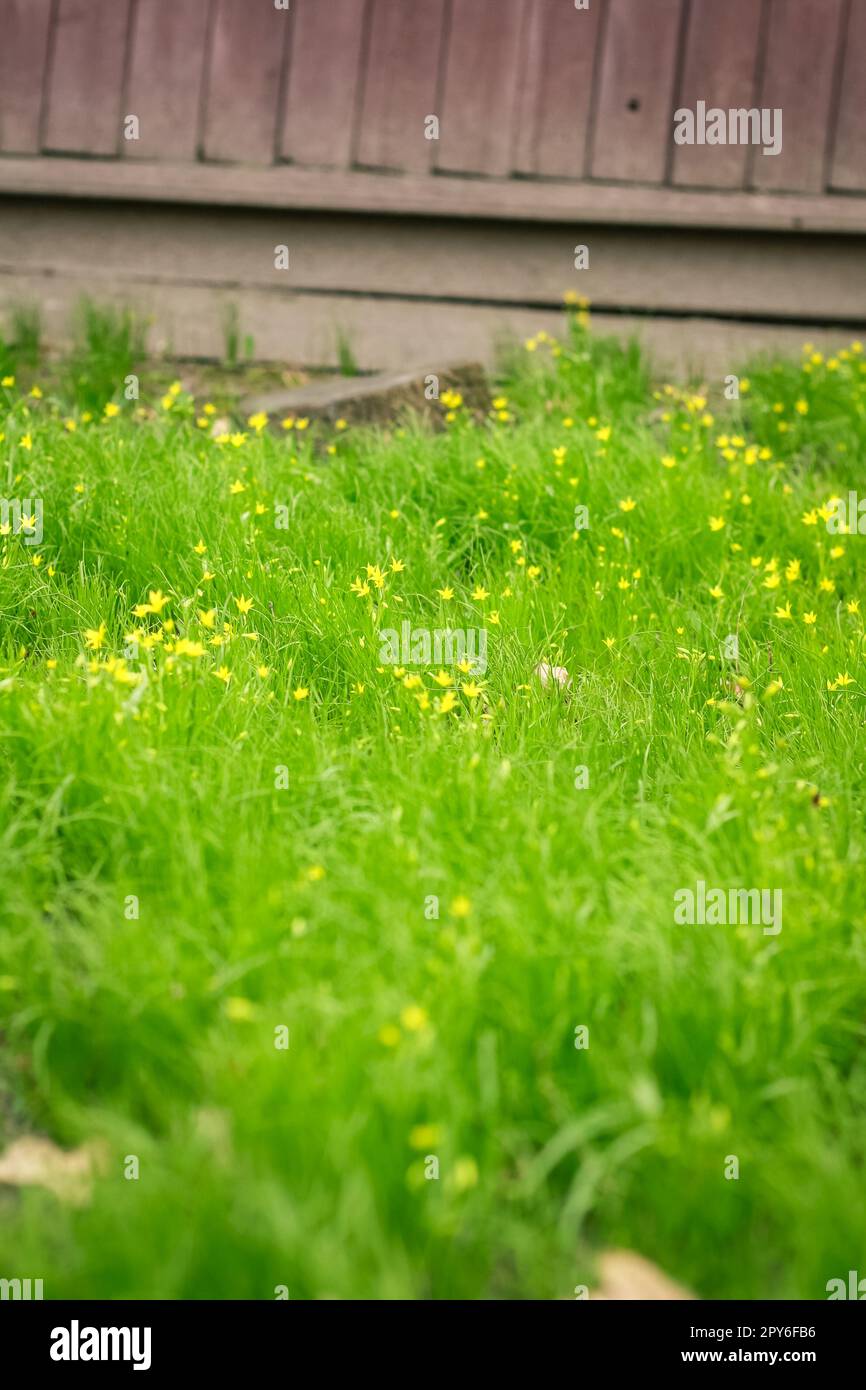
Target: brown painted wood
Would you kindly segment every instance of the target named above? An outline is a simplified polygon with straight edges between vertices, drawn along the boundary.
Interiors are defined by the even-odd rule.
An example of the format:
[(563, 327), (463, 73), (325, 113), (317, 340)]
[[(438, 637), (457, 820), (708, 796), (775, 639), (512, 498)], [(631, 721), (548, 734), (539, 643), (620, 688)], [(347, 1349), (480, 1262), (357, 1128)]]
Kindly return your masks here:
[(204, 67), (209, 0), (145, 0), (136, 7), (131, 44), (130, 64), (125, 113), (136, 115), (140, 123), (140, 140), (122, 140), (121, 153), (128, 158), (194, 159), (197, 151), (199, 110)]
[[(726, 0), (722, 6), (714, 0), (693, 0), (689, 11), (682, 80), (676, 106), (695, 110), (698, 100), (704, 100), (709, 108), (750, 108), (754, 105), (758, 66), (758, 51), (762, 7), (758, 0)], [(675, 147), (672, 180), (674, 184), (726, 188), (744, 187), (747, 171), (747, 148), (740, 145), (696, 145)]]
[(293, 0), (293, 32), (286, 107), (281, 146), (282, 156), (299, 164), (340, 167), (346, 167), (352, 160), (355, 118), (361, 74), (361, 63), (367, 4), (361, 0)]
[(534, 175), (538, 130), (541, 105), (542, 75), (545, 52), (545, 32), (547, 25), (547, 0), (525, 0), (513, 116), (511, 169), (523, 175)]
[(244, 160), (260, 164), (270, 164), (274, 157), (281, 75), (293, 11), (278, 10), (270, 3), (252, 3), (248, 0), (215, 0), (216, 6), (213, 24), (205, 109), (204, 153), (207, 158), (218, 160)]
[(412, 10), (412, 22), (408, 24), (405, 0), (374, 0), (367, 69), (365, 76), (357, 156), (358, 165), (424, 172), (431, 167), (434, 143), (425, 138), (424, 122), (427, 117), (435, 114), (446, 0), (427, 0)]
[(866, 0), (852, 0), (845, 43), (845, 52), (839, 99), (839, 106), (830, 181), (832, 187), (845, 190), (866, 191)]
[(0, 150), (9, 153), (35, 153), (39, 150), (41, 113), (51, 4), (49, 0), (0, 0)]
[(556, 0), (532, 0), (524, 48), (524, 63), (518, 90), (519, 101), (515, 135), (515, 170), (547, 177), (578, 178), (584, 174), (588, 126), (601, 13), (600, 5), (583, 12)]
[(54, 37), (54, 53), (48, 76), (47, 105), (43, 147), (50, 151), (99, 155), (117, 154), (121, 137), (121, 102), (130, 5), (128, 0), (59, 0)]
[(783, 109), (783, 137), (781, 154), (765, 157), (759, 148), (750, 151), (751, 183), (756, 188), (817, 193), (825, 187), (825, 163), (843, 0), (770, 0), (764, 75), (757, 106)]
[(441, 114), (441, 135), (435, 166), (442, 171), (502, 175), (510, 172), (512, 160), (514, 108), (524, 9), (523, 0), (452, 0)]
[(382, 174), (357, 171), (323, 171), (289, 167), (251, 168), (201, 164), (30, 158), (0, 159), (0, 193), (47, 196), (71, 199), (107, 198), (130, 201), (294, 209), (326, 209), (337, 212), (374, 212), (396, 216), (510, 219), (553, 223), (702, 227), (732, 230), (744, 228), (784, 232), (808, 231), (858, 235), (866, 231), (866, 197), (706, 191), (612, 184), (500, 179), (473, 179)]
[(594, 136), (591, 168), (593, 177), (659, 183), (664, 181), (673, 130), (674, 88), (683, 0), (608, 0), (597, 108), (594, 114)]

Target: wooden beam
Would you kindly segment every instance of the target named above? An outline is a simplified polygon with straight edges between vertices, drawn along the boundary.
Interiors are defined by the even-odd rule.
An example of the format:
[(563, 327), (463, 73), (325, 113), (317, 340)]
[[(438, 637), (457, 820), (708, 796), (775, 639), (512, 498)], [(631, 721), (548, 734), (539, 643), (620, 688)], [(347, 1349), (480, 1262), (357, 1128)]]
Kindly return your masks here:
[(619, 224), (862, 234), (866, 229), (866, 196), (848, 196), (702, 191), (622, 185), (591, 181), (577, 183), (512, 179), (476, 179), (311, 170), (282, 166), (261, 169), (236, 165), (14, 157), (0, 157), (0, 193), (232, 206), (416, 216), (573, 223)]

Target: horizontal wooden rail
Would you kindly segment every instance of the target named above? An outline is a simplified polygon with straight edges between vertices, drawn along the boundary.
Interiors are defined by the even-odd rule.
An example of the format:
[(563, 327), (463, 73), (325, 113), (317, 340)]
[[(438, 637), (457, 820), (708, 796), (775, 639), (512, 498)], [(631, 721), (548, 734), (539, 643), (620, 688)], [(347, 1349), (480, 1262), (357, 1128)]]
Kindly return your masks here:
[(866, 197), (685, 189), (590, 181), (575, 183), (549, 180), (489, 179), (298, 168), (289, 164), (264, 168), (230, 165), (11, 156), (0, 159), (0, 194), (93, 198), (435, 217), (510, 219), (536, 222), (634, 224), (729, 230), (799, 231), (848, 234), (866, 233)]

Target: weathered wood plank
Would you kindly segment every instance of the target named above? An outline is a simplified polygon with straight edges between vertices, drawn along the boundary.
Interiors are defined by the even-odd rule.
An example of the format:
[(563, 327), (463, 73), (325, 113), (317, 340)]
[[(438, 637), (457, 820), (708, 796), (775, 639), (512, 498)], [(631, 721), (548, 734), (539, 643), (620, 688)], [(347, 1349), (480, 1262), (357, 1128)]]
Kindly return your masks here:
[[(751, 108), (754, 104), (762, 6), (754, 0), (727, 0), (722, 7), (710, 0), (694, 0), (689, 12), (682, 82), (676, 106), (695, 110), (698, 100), (704, 100), (709, 108)], [(747, 172), (747, 148), (741, 145), (701, 145), (675, 146), (672, 180), (675, 184), (739, 189), (744, 186)]]
[(343, 167), (352, 161), (355, 116), (361, 71), (362, 43), (366, 9), (365, 0), (328, 0), (324, 5), (318, 0), (293, 0), (293, 32), (286, 107), (281, 144), (281, 156), (298, 164)]
[(601, 15), (600, 6), (581, 12), (556, 0), (533, 0), (528, 24), (515, 137), (515, 168), (518, 172), (549, 177), (578, 178), (584, 173), (593, 77)]
[(852, 0), (845, 43), (845, 53), (841, 81), (838, 115), (830, 180), (831, 186), (838, 189), (866, 191), (866, 0)]
[(244, 160), (267, 165), (274, 159), (281, 75), (293, 11), (278, 10), (271, 4), (250, 4), (248, 0), (216, 0), (207, 86), (204, 149), (205, 157), (217, 160)]
[(525, 0), (514, 107), (512, 118), (512, 133), (513, 143), (511, 167), (514, 172), (527, 175), (533, 175), (535, 168), (545, 51), (547, 0)]
[(514, 107), (522, 30), (523, 0), (452, 0), (451, 17), (441, 114), (441, 135), (435, 166), (444, 171), (501, 175), (509, 173), (512, 160)]
[(858, 235), (866, 231), (866, 197), (705, 191), (595, 183), (583, 184), (507, 179), (471, 179), (342, 171), (325, 172), (288, 167), (227, 169), (217, 165), (136, 161), (113, 163), (73, 159), (56, 160), (24, 157), (0, 160), (0, 193), (50, 196), (76, 199), (105, 198), (149, 202), (288, 209), (327, 209), (343, 212), (374, 212), (399, 216), (513, 219), (535, 222), (701, 227), (789, 232), (808, 231)]
[(682, 0), (653, 0), (649, 6), (642, 0), (608, 0), (597, 108), (594, 114), (594, 136), (591, 166), (593, 177), (661, 183), (664, 179), (673, 132), (672, 120), (675, 76), (682, 15)]
[(122, 154), (127, 157), (182, 159), (194, 159), (197, 152), (199, 111), (203, 76), (209, 3), (199, 0), (147, 0), (136, 7), (131, 46), (126, 112), (139, 118), (140, 139), (122, 141)]
[(760, 149), (751, 149), (751, 183), (756, 188), (817, 193), (825, 187), (825, 163), (829, 122), (832, 109), (832, 92), (843, 6), (842, 0), (769, 0), (766, 55), (758, 107), (783, 110), (782, 151), (776, 155), (764, 155)]
[(59, 0), (56, 16), (53, 59), (48, 79), (44, 148), (52, 152), (108, 155), (117, 154), (121, 137), (121, 103), (130, 3), (126, 0)]
[(412, 11), (412, 23), (407, 23), (405, 0), (373, 0), (372, 22), (356, 161), (363, 166), (419, 171), (429, 170), (432, 160), (433, 142), (425, 137), (425, 121), (435, 110), (446, 0), (427, 0)]
[(35, 153), (39, 150), (40, 126), (51, 4), (51, 0), (0, 0), (0, 150), (9, 153)]

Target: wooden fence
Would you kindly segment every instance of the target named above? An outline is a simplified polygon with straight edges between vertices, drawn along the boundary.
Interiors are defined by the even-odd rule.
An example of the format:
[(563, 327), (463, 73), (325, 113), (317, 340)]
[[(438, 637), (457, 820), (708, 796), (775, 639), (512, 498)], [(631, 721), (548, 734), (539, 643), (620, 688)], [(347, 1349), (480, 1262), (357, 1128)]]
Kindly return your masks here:
[[(351, 254), (362, 223), (344, 232), (344, 250), (318, 272), (334, 294), (428, 294), (411, 220), (460, 218), (467, 230), (450, 259), (481, 254), (468, 224), (570, 224), (565, 240), (580, 226), (642, 228), (678, 228), (682, 233), (783, 232), (823, 237), (823, 259), (812, 284), (809, 317), (836, 319), (843, 301), (852, 320), (866, 313), (865, 291), (850, 285), (853, 245), (866, 231), (866, 0), (589, 0), (585, 9), (572, 0), (289, 0), (285, 9), (275, 0), (0, 0), (0, 195), (6, 195), (7, 235), (0, 200), (0, 277), (35, 272), (26, 242), (38, 198), (267, 209), (297, 216), (316, 213), (390, 216), (394, 231), (367, 237), (366, 282)], [(644, 251), (656, 277), (636, 284), (632, 251), (613, 240), (595, 290), (615, 312), (674, 309), (681, 271), (685, 306), (699, 312), (743, 313), (744, 281), (731, 276), (729, 246), (659, 241)], [(782, 109), (784, 140), (777, 156), (748, 144), (676, 144), (673, 113), (700, 102), (710, 107)], [(746, 245), (751, 315), (794, 316), (803, 298), (790, 277), (783, 286), (777, 248)], [(541, 231), (503, 277), (510, 302), (547, 303), (555, 281), (553, 243)], [(165, 283), (171, 272), (171, 250), (199, 233), (152, 207), (152, 273)], [(90, 253), (95, 224), (69, 203), (69, 231), (82, 280), (102, 267)], [(324, 293), (324, 284), (303, 281), (313, 260), (313, 246), (293, 285), (299, 293)], [(213, 261), (213, 282), (229, 283), (221, 251)], [(807, 266), (818, 251), (800, 246), (794, 257)], [(226, 239), (242, 231), (222, 213)], [(375, 246), (388, 249), (388, 279)], [(209, 210), (209, 237), (221, 237)], [(203, 254), (196, 279), (210, 274)]]
[[(269, 0), (0, 0), (0, 154), (31, 155), (349, 170), (540, 180), (595, 180), (658, 187), (866, 194), (866, 0), (589, 0), (589, 9), (577, 9), (573, 0), (290, 0), (286, 11)], [(783, 108), (784, 140), (781, 154), (766, 158), (752, 146), (673, 145), (672, 113), (701, 99), (711, 106)], [(131, 113), (139, 120), (140, 139), (124, 139), (124, 118)], [(440, 139), (425, 139), (425, 118), (439, 119)]]

